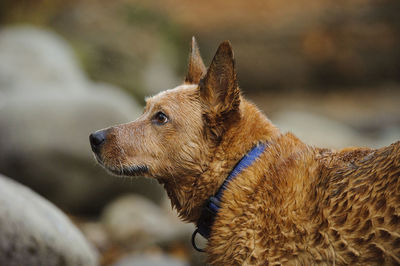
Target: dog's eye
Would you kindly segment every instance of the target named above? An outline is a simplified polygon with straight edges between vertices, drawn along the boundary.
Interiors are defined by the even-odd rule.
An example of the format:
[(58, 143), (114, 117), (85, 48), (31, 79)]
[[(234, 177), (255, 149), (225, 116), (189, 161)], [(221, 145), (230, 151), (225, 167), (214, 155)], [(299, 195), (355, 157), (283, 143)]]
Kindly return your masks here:
[(162, 125), (168, 122), (168, 117), (162, 112), (158, 112), (154, 115), (153, 120), (156, 124)]

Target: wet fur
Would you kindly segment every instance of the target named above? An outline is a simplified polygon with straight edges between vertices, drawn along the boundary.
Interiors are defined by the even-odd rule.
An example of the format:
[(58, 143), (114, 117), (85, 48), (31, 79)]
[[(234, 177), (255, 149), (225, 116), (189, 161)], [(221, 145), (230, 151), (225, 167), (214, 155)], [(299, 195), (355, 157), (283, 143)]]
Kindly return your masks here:
[[(189, 62), (189, 72), (183, 85), (149, 98), (143, 115), (134, 122), (107, 128), (107, 140), (96, 157), (105, 168), (117, 174), (132, 175), (143, 174), (157, 179), (165, 188), (174, 207), (183, 221), (196, 222), (205, 201), (214, 194), (237, 162), (255, 145), (260, 142), (268, 143), (266, 150), (254, 164), (246, 169), (231, 182), (223, 195), (222, 206), (216, 218), (206, 250), (208, 254), (208, 263), (215, 265), (378, 265), (400, 265), (400, 141), (382, 149), (349, 148), (338, 151), (308, 146), (290, 133), (283, 134), (251, 103), (242, 97), (238, 88), (233, 54), (230, 44), (225, 42), (220, 46), (208, 70), (204, 66), (194, 39)], [(164, 126), (154, 123), (154, 115), (161, 110), (168, 115), (169, 121)]]

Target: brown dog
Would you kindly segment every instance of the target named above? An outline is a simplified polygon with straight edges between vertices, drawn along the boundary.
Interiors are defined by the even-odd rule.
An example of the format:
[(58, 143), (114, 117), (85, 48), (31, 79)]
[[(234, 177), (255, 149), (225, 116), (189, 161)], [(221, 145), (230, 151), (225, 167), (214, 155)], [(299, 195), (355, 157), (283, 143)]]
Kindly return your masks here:
[[(92, 148), (100, 164), (114, 174), (131, 176), (142, 175), (155, 178), (163, 185), (183, 221), (197, 223), (200, 232), (208, 238), (207, 250), (209, 263), (216, 265), (310, 265), (314, 264), (329, 265), (400, 265), (400, 141), (382, 149), (353, 148), (336, 151), (308, 146), (291, 134), (282, 134), (257, 108), (242, 97), (238, 87), (232, 48), (229, 42), (222, 42), (207, 71), (193, 38), (188, 71), (184, 84), (148, 99), (143, 115), (133, 122), (98, 131), (90, 136)], [(228, 181), (220, 188), (229, 175)]]

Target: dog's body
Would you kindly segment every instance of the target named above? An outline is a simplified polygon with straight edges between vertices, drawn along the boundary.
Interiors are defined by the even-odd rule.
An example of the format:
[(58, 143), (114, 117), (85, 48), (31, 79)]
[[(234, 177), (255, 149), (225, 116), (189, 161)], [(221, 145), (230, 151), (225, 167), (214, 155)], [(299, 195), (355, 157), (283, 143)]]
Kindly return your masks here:
[(208, 261), (215, 265), (265, 265), (269, 264), (302, 265), (323, 264), (330, 265), (393, 265), (400, 264), (400, 141), (382, 149), (352, 148), (336, 151), (310, 147), (291, 134), (281, 134), (257, 108), (242, 97), (238, 88), (232, 50), (228, 42), (221, 44), (208, 70), (204, 66), (194, 40), (185, 85), (161, 93), (147, 100), (147, 105), (144, 114), (134, 122), (109, 128), (91, 135), (92, 148), (99, 162), (107, 169), (115, 174), (152, 176), (164, 185), (173, 205), (183, 220), (196, 223), (208, 198), (216, 193), (221, 185), (237, 163), (251, 148), (260, 143), (265, 143), (266, 149), (255, 161), (232, 180), (223, 194), (221, 207), (216, 215), (207, 247)]

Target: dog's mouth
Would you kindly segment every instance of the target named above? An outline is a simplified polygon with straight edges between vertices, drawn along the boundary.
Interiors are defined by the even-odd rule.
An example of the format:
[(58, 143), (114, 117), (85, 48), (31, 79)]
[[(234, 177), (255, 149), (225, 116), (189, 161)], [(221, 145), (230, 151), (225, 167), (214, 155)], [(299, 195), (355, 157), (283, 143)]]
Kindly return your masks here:
[(148, 166), (142, 165), (137, 165), (133, 166), (118, 168), (110, 168), (106, 167), (107, 170), (116, 175), (123, 176), (139, 176), (147, 174), (149, 171), (149, 170)]
[(96, 159), (98, 163), (108, 171), (113, 174), (119, 176), (140, 176), (149, 173), (149, 167), (145, 165), (124, 166), (122, 165), (118, 167), (106, 165), (101, 158), (101, 157), (96, 154), (95, 155)]

